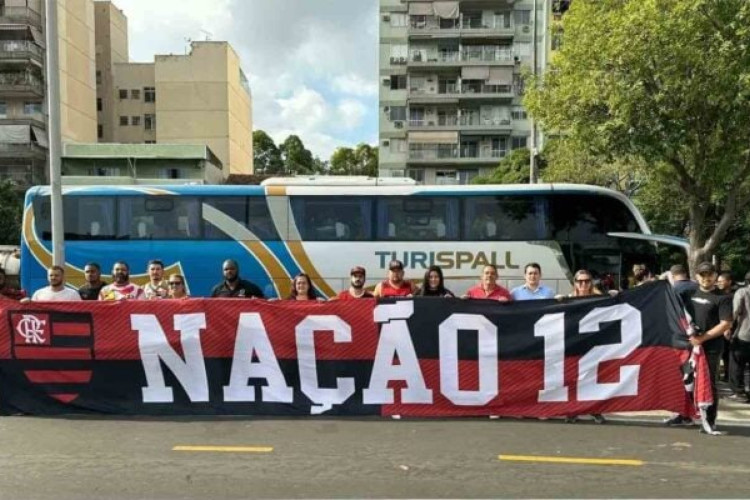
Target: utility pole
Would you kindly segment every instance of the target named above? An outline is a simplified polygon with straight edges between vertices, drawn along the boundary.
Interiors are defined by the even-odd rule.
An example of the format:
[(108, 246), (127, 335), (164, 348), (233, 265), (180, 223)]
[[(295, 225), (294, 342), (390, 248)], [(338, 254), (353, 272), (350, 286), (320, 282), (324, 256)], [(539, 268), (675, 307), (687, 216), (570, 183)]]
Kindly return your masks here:
[[(530, 165), (529, 184), (535, 184), (538, 182), (537, 149), (537, 134), (535, 121), (531, 117), (530, 122), (531, 133), (529, 146), (530, 152)], [(532, 26), (532, 35), (533, 39), (532, 44), (532, 71), (535, 78), (538, 75), (537, 66), (537, 4), (538, 0), (534, 0), (531, 18)]]
[(57, 0), (45, 0), (46, 26), (46, 73), (48, 117), (49, 171), (51, 194), (51, 220), (53, 255), (53, 264), (61, 266), (65, 265), (61, 165), (61, 148), (62, 150), (60, 111), (60, 86), (59, 63), (58, 30)]

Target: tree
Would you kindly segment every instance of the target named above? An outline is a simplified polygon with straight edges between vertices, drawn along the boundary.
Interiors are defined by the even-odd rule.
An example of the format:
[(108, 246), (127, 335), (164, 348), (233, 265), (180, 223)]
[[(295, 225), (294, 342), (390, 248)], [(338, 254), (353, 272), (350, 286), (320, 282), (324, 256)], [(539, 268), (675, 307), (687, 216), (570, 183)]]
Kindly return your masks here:
[(312, 154), (304, 145), (301, 139), (296, 135), (289, 135), (279, 147), (284, 165), (284, 172), (291, 175), (298, 174), (309, 174), (314, 172), (314, 159)]
[(478, 176), (471, 180), (473, 184), (504, 184), (529, 183), (530, 163), (530, 152), (528, 148), (521, 148), (510, 151), (512, 152), (500, 160), (499, 164), (491, 174), (487, 176)]
[(663, 186), (659, 199), (665, 199), (670, 190), (675, 190), (688, 207), (687, 237), (690, 243), (689, 262), (692, 266), (714, 254), (737, 217), (750, 203), (750, 32), (750, 3), (745, 0), (659, 0), (576, 0), (562, 21), (565, 33), (565, 42), (544, 75), (537, 78), (529, 77), (524, 102), (534, 118), (549, 132), (564, 134), (594, 156), (637, 160), (646, 168), (662, 172)]
[(379, 151), (377, 147), (373, 147), (365, 143), (360, 143), (354, 149), (346, 147), (340, 147), (335, 150), (331, 157), (330, 164), (331, 168), (330, 173), (333, 175), (352, 175), (377, 176), (378, 168), (378, 159)]
[(255, 130), (252, 135), (253, 143), (254, 171), (258, 174), (276, 174), (283, 173), (284, 165), (279, 148), (276, 146), (272, 138), (264, 130)]
[(12, 182), (5, 180), (0, 183), (0, 244), (9, 245), (19, 245), (21, 240), (21, 225), (23, 210), (23, 196), (17, 191), (16, 187)]

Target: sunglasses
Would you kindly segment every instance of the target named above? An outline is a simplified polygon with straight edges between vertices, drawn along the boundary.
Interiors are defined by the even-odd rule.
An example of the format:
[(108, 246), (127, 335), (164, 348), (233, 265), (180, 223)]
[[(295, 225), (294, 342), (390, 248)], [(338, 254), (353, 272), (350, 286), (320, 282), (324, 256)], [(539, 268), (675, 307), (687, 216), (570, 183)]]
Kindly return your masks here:
[(575, 281), (576, 283), (585, 284), (591, 283), (591, 279), (576, 279)]
[(183, 285), (183, 283), (179, 281), (173, 282), (168, 282), (168, 283), (170, 287), (175, 287), (179, 285)]

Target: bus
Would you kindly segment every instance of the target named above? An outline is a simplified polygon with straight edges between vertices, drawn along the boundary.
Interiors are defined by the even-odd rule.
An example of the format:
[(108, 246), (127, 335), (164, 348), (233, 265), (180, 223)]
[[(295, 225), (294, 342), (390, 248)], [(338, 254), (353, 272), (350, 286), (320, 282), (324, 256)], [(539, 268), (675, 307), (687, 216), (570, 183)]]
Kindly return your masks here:
[[(502, 285), (512, 287), (522, 283), (525, 263), (540, 263), (545, 284), (563, 294), (570, 291), (573, 273), (580, 268), (590, 269), (599, 279), (612, 281), (610, 286), (624, 287), (633, 263), (645, 263), (653, 270), (658, 270), (663, 249), (685, 260), (686, 242), (677, 238), (653, 235), (636, 207), (621, 193), (593, 186), (566, 184), (429, 186), (400, 182), (351, 182), (290, 179), (267, 180), (263, 185), (91, 186), (64, 187), (63, 195), (66, 271), (68, 286), (78, 287), (84, 283), (83, 267), (90, 261), (99, 263), (106, 278), (116, 260), (125, 260), (130, 265), (131, 281), (141, 284), (147, 283), (146, 263), (153, 258), (163, 260), (167, 273), (184, 274), (191, 296), (209, 296), (213, 286), (222, 281), (221, 262), (230, 258), (238, 261), (241, 277), (259, 285), (267, 297), (285, 298), (291, 291), (291, 279), (299, 273), (308, 273), (319, 297), (328, 298), (349, 286), (349, 270), (354, 266), (366, 267), (368, 287), (386, 278), (388, 262), (395, 258), (403, 262), (407, 278), (421, 283), (427, 267), (434, 264), (443, 268), (447, 286), (458, 295), (476, 283), (484, 265), (496, 264)], [(46, 285), (46, 269), (52, 262), (49, 186), (33, 187), (26, 193), (21, 247), (21, 283), (29, 293)]]

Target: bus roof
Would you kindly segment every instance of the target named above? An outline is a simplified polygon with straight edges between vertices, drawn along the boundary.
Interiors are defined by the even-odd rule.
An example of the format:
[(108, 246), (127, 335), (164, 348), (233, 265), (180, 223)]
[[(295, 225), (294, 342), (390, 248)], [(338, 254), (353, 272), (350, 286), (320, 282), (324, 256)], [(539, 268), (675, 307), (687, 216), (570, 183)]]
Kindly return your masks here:
[(288, 177), (272, 177), (261, 182), (261, 186), (412, 186), (416, 185), (416, 181), (407, 177), (387, 177), (349, 176), (315, 176), (317, 175), (308, 176), (300, 175)]

